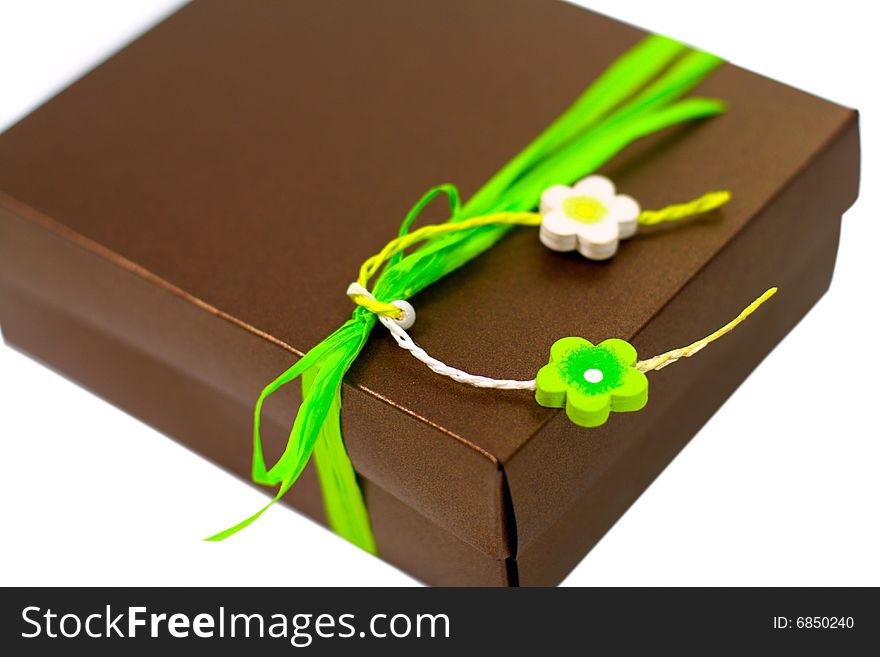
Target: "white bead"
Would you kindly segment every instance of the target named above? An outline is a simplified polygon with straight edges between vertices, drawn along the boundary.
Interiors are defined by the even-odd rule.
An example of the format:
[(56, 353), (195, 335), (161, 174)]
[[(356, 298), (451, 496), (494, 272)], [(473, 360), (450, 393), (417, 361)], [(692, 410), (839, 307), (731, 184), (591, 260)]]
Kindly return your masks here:
[(414, 307), (408, 302), (404, 300), (396, 300), (389, 303), (402, 310), (404, 314), (402, 318), (392, 320), (399, 326), (405, 330), (409, 329), (415, 324), (416, 314)]

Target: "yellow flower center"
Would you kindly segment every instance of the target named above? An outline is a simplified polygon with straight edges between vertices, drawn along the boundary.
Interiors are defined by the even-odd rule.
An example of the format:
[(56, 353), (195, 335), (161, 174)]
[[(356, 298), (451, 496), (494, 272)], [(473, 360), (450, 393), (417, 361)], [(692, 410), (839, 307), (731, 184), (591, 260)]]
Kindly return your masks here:
[(581, 196), (572, 196), (564, 200), (562, 207), (563, 212), (568, 217), (583, 224), (593, 224), (601, 221), (608, 211), (607, 207), (602, 203), (593, 197)]

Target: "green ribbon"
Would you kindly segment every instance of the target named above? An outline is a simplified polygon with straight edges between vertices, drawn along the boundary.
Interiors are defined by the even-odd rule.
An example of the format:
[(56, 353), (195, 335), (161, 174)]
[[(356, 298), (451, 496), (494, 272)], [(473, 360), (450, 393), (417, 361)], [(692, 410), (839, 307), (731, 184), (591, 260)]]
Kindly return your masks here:
[[(426, 205), (440, 193), (449, 198), (451, 222), (493, 213), (529, 211), (538, 205), (542, 191), (554, 184), (570, 184), (591, 173), (632, 142), (669, 126), (721, 114), (726, 107), (720, 100), (700, 98), (680, 99), (723, 61), (713, 55), (691, 49), (670, 39), (652, 34), (616, 60), (573, 104), (530, 144), (502, 168), (462, 206), (455, 186), (442, 184), (426, 193), (406, 216), (399, 233), (404, 236)], [(370, 553), (377, 551), (361, 489), (345, 448), (340, 426), (341, 390), (344, 375), (363, 348), (376, 321), (375, 315), (358, 306), (349, 320), (266, 387), (257, 400), (254, 413), (252, 478), (256, 483), (278, 487), (275, 498), (253, 516), (206, 540), (222, 540), (249, 525), (284, 495), (295, 482), (313, 455), (316, 461), (328, 522), (334, 531)], [(378, 276), (372, 292), (377, 299), (387, 301), (409, 298), (494, 245), (511, 227), (486, 226), (434, 238), (410, 254), (396, 256)], [(266, 469), (260, 433), (261, 410), (266, 397), (302, 376), (303, 397), (283, 454), (271, 468)]]

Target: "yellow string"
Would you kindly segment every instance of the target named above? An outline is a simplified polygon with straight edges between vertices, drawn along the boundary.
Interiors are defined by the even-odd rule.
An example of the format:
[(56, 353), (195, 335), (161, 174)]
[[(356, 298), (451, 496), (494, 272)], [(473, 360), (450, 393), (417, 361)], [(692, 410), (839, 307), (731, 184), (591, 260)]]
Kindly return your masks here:
[(636, 364), (636, 368), (643, 372), (662, 369), (680, 359), (692, 356), (708, 345), (734, 329), (754, 312), (766, 301), (777, 292), (777, 287), (772, 287), (765, 292), (748, 306), (733, 320), (710, 335), (683, 348), (675, 349), (646, 360), (640, 361)]
[(648, 226), (664, 222), (677, 221), (714, 210), (726, 204), (732, 197), (731, 193), (726, 190), (708, 192), (697, 199), (684, 203), (671, 205), (659, 210), (648, 210), (642, 211), (638, 218), (638, 224)]
[[(538, 213), (521, 212), (517, 213), (497, 213), (460, 221), (425, 226), (390, 241), (380, 252), (366, 260), (361, 266), (357, 282), (366, 288), (370, 279), (375, 275), (385, 262), (398, 253), (418, 243), (440, 235), (491, 225), (518, 225), (535, 226), (540, 225), (543, 216)], [(353, 294), (349, 297), (357, 304), (374, 313), (397, 319), (402, 317), (401, 309), (389, 303), (371, 299), (362, 294)]]
[[(515, 213), (496, 213), (457, 222), (428, 225), (394, 239), (387, 243), (381, 251), (365, 261), (360, 268), (357, 282), (365, 288), (370, 280), (391, 257), (420, 242), (442, 235), (489, 225), (512, 225), (539, 226), (542, 220), (542, 214), (531, 212), (517, 212)], [(672, 205), (658, 210), (646, 210), (641, 212), (637, 222), (642, 225), (653, 225), (663, 222), (677, 221), (716, 209), (727, 203), (731, 197), (731, 192), (724, 190), (707, 193), (697, 199), (685, 203)], [(353, 294), (349, 296), (353, 302), (376, 314), (398, 319), (402, 317), (403, 311), (393, 304), (370, 298), (362, 294)]]

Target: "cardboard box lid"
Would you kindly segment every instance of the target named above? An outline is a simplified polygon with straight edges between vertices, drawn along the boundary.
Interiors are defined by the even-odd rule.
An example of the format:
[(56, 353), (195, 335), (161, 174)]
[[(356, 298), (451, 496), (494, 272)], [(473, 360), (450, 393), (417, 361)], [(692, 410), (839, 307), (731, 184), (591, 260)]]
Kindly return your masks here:
[[(566, 4), (540, 1), (344, 2), (253, 3), (227, 0), (190, 4), (0, 137), (0, 192), (134, 264), (265, 339), (266, 349), (303, 353), (337, 327), (353, 310), (344, 292), (361, 262), (394, 236), (405, 211), (429, 186), (453, 181), (467, 197), (565, 108), (607, 65), (644, 35), (639, 30)], [(695, 197), (708, 190), (728, 187), (736, 196), (721, 218), (632, 240), (607, 264), (550, 252), (539, 244), (533, 230), (516, 231), (483, 256), (413, 299), (419, 317), (412, 336), (437, 357), (473, 372), (499, 377), (530, 378), (547, 359), (549, 347), (556, 338), (573, 334), (595, 339), (637, 336), (686, 285), (828, 147), (856, 124), (854, 112), (726, 64), (701, 85), (696, 94), (722, 98), (731, 105), (728, 115), (646, 139), (613, 160), (604, 172), (649, 208)], [(474, 390), (433, 375), (378, 331), (348, 376), (342, 429), (358, 471), (475, 547), (502, 559), (539, 535), (583, 492), (596, 451), (644, 419), (617, 418), (596, 433), (573, 427), (562, 452), (540, 448), (558, 412), (536, 406), (529, 394)], [(695, 309), (658, 344), (637, 344), (642, 351), (679, 346), (704, 333), (716, 316)], [(841, 211), (855, 198), (856, 151), (850, 168), (813, 192)], [(761, 289), (750, 288), (733, 298), (718, 298), (718, 316), (732, 316)], [(255, 399), (260, 389), (251, 382), (223, 381), (241, 399)]]

